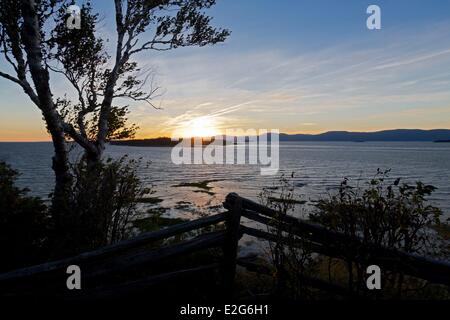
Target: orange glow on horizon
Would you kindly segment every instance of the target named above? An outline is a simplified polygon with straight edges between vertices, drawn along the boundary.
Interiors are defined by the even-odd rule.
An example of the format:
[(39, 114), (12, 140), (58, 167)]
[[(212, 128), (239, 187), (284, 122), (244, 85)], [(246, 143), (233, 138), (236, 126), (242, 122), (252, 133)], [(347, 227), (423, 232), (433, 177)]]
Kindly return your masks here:
[[(135, 139), (150, 139), (175, 136), (176, 137), (213, 137), (224, 133), (212, 124), (202, 119), (199, 121), (196, 119), (188, 125), (187, 124), (173, 131), (171, 136), (167, 130), (152, 131), (151, 133), (142, 132), (138, 132), (134, 138)], [(36, 135), (36, 131), (30, 132), (0, 132), (0, 142), (51, 142), (51, 138), (46, 131), (40, 132)], [(291, 134), (319, 134), (331, 131), (367, 132), (373, 132), (387, 130), (394, 130), (400, 128), (369, 128), (365, 129), (355, 128), (350, 129), (334, 128), (333, 129), (303, 130), (280, 130), (280, 133)], [(450, 129), (449, 127), (433, 128), (424, 127), (420, 128), (416, 127), (404, 127), (403, 129), (419, 129), (423, 130), (442, 129)]]

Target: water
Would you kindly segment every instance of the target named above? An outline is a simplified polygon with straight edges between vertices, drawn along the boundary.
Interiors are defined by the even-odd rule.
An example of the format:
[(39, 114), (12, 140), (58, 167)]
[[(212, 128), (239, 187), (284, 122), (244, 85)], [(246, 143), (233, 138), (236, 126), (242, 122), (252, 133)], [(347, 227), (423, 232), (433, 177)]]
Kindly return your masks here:
[[(413, 182), (419, 180), (438, 187), (432, 198), (432, 202), (443, 209), (445, 217), (450, 217), (450, 144), (426, 142), (366, 142), (362, 143), (346, 142), (282, 142), (280, 148), (280, 174), (295, 172), (294, 182), (297, 186), (297, 192), (303, 194), (306, 200), (315, 200), (326, 195), (336, 189), (343, 178), (347, 177), (355, 181), (366, 181), (376, 173), (377, 168), (386, 169), (391, 168), (391, 178), (401, 177), (406, 182)], [(151, 161), (151, 165), (141, 167), (139, 173), (146, 186), (152, 186), (156, 193), (151, 196), (164, 199), (159, 205), (166, 209), (166, 215), (187, 218), (222, 210), (221, 204), (228, 192), (236, 192), (243, 196), (256, 200), (263, 187), (274, 185), (279, 176), (261, 176), (259, 166), (241, 165), (173, 165), (170, 159), (171, 148), (162, 147), (142, 147), (108, 146), (107, 154), (113, 157), (119, 157), (126, 154), (133, 158), (142, 158), (144, 162)], [(45, 197), (50, 193), (53, 182), (51, 167), (52, 144), (48, 143), (0, 143), (0, 159), (10, 164), (22, 174), (18, 181), (19, 186), (29, 188), (32, 194)], [(174, 187), (183, 182), (200, 182), (205, 180), (213, 180), (208, 184), (212, 188), (206, 193), (195, 187)], [(79, 152), (73, 151), (73, 157), (79, 156)]]

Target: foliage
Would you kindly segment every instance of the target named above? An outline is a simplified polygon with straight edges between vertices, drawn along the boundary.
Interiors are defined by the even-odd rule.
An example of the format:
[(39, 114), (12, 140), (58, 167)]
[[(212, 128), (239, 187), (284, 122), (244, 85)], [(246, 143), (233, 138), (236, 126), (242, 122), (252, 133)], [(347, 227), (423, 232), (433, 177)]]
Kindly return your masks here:
[(71, 212), (66, 223), (67, 229), (61, 236), (59, 252), (72, 253), (95, 248), (120, 241), (128, 237), (130, 222), (137, 212), (137, 205), (140, 199), (150, 193), (150, 189), (143, 187), (141, 182), (137, 175), (137, 169), (140, 164), (140, 160), (129, 159), (125, 156), (117, 160), (108, 159), (93, 165), (89, 165), (84, 157), (74, 165), (72, 170), (74, 183), (72, 187)]
[(417, 181), (415, 185), (401, 184), (399, 179), (389, 182), (389, 170), (384, 171), (378, 170), (374, 178), (370, 180), (367, 188), (363, 189), (351, 186), (348, 179), (343, 180), (336, 195), (331, 195), (329, 199), (321, 199), (317, 204), (317, 211), (310, 215), (311, 220), (322, 224), (331, 229), (345, 234), (351, 237), (359, 237), (366, 243), (400, 249), (407, 252), (414, 253), (433, 250), (433, 239), (429, 228), (433, 225), (440, 223), (441, 209), (427, 203), (427, 199), (436, 188)]
[(287, 215), (293, 212), (297, 205), (305, 203), (295, 191), (294, 174), (292, 173), (290, 177), (282, 174), (275, 186), (264, 188), (259, 197), (260, 203), (275, 210), (279, 215), (272, 219), (267, 228), (267, 231), (276, 237), (277, 241), (273, 242), (269, 242), (269, 250), (272, 263), (276, 271), (274, 275), (275, 279), (275, 290), (274, 294), (279, 297), (287, 297), (294, 300), (308, 297), (311, 293), (308, 287), (303, 284), (303, 277), (313, 274), (315, 262), (310, 247), (310, 243), (306, 240), (295, 236), (289, 232), (289, 226), (282, 222), (282, 217)]
[(27, 189), (19, 189), (15, 185), (18, 173), (9, 166), (3, 162), (0, 162), (0, 250), (2, 254), (2, 262), (0, 270), (4, 271), (33, 264), (41, 260), (47, 248), (47, 239), (49, 228), (49, 222), (46, 205), (39, 198), (26, 196)]
[[(343, 233), (352, 238), (360, 240), (363, 245), (372, 245), (398, 249), (409, 253), (424, 254), (439, 254), (441, 250), (441, 242), (437, 241), (436, 236), (432, 231), (432, 225), (440, 225), (440, 217), (442, 213), (440, 209), (427, 203), (427, 199), (436, 188), (418, 181), (415, 185), (400, 183), (401, 179), (389, 179), (390, 170), (383, 171), (378, 169), (376, 175), (369, 182), (366, 188), (359, 188), (351, 186), (348, 179), (344, 179), (340, 185), (338, 193), (327, 198), (319, 200), (317, 204), (317, 210), (310, 215), (310, 219), (323, 225), (331, 230)], [(359, 291), (365, 287), (364, 275), (366, 268), (369, 264), (370, 257), (358, 253), (357, 248), (350, 244), (346, 249), (347, 253), (345, 259), (347, 266), (349, 288)], [(402, 273), (392, 273), (386, 276), (385, 272), (384, 285), (390, 285), (398, 296), (402, 296), (405, 277)]]
[[(133, 137), (137, 129), (136, 125), (128, 124), (128, 105), (119, 104), (125, 99), (141, 103), (147, 103), (156, 108), (152, 100), (158, 96), (159, 87), (154, 85), (154, 71), (141, 69), (134, 56), (149, 50), (164, 51), (182, 47), (211, 45), (222, 42), (230, 35), (229, 31), (213, 27), (206, 11), (215, 5), (215, 0), (157, 0), (153, 1), (135, 0), (113, 0), (115, 21), (114, 44), (108, 47), (97, 30), (101, 21), (88, 0), (81, 6), (81, 29), (69, 29), (66, 25), (69, 14), (66, 9), (75, 2), (71, 0), (46, 0), (32, 1), (0, 0), (0, 51), (6, 70), (0, 70), (0, 77), (17, 84), (41, 112), (54, 146), (53, 169), (55, 173), (55, 185), (52, 202), (52, 216), (55, 227), (61, 235), (69, 229), (61, 225), (75, 219), (84, 213), (73, 213), (70, 207), (71, 197), (69, 190), (72, 186), (67, 141), (73, 141), (84, 149), (89, 168), (100, 167), (106, 143), (112, 139), (125, 139)], [(67, 79), (67, 95), (60, 97), (55, 96), (54, 79)], [(103, 173), (93, 171), (93, 180)], [(107, 49), (112, 49), (113, 53), (109, 54)], [(99, 217), (100, 222), (105, 218)]]
[[(292, 235), (289, 231), (289, 226), (276, 217), (270, 223), (268, 231), (276, 236), (277, 241), (270, 243), (271, 260), (275, 271), (276, 295), (293, 299), (312, 297), (318, 297), (317, 291), (311, 296), (311, 289), (301, 284), (305, 276), (321, 277), (334, 285), (338, 285), (358, 295), (368, 295), (366, 288), (366, 270), (371, 258), (359, 250), (359, 245), (381, 246), (398, 249), (409, 253), (425, 255), (434, 254), (445, 254), (437, 235), (433, 230), (440, 226), (441, 209), (427, 203), (429, 197), (436, 188), (418, 181), (413, 185), (402, 183), (400, 179), (389, 179), (390, 170), (383, 171), (378, 170), (375, 176), (363, 187), (351, 185), (348, 179), (343, 180), (336, 194), (330, 194), (328, 198), (317, 201), (314, 209), (310, 212), (309, 217), (312, 222), (318, 223), (333, 231), (345, 234), (356, 241), (346, 243), (344, 247), (339, 246), (340, 258), (335, 258), (312, 255), (311, 242)], [(445, 297), (441, 287), (429, 285), (426, 281), (406, 276), (402, 272), (384, 271), (382, 279), (383, 297), (413, 297), (422, 296), (424, 291), (436, 297)], [(296, 204), (302, 204), (295, 192), (295, 184), (283, 175), (277, 186), (264, 189), (260, 196), (261, 203), (276, 210), (280, 217), (292, 213)]]
[[(116, 53), (108, 53), (104, 39), (97, 31), (100, 22), (99, 14), (94, 12), (91, 1), (84, 2), (81, 6), (81, 25), (79, 29), (70, 29), (65, 25), (69, 15), (67, 9), (74, 1), (66, 0), (44, 0), (33, 2), (24, 1), (18, 5), (17, 0), (1, 0), (0, 19), (0, 47), (6, 63), (10, 65), (16, 74), (0, 72), (0, 76), (18, 84), (38, 107), (47, 113), (55, 108), (63, 123), (65, 134), (91, 152), (96, 149), (88, 142), (98, 140), (102, 145), (106, 140), (132, 138), (137, 128), (135, 125), (127, 125), (128, 106), (113, 105), (113, 99), (120, 98), (145, 102), (154, 107), (152, 100), (158, 96), (159, 87), (155, 86), (154, 79), (155, 73), (151, 70), (142, 70), (135, 61), (130, 60), (134, 55), (148, 50), (165, 51), (181, 47), (213, 45), (225, 41), (231, 31), (216, 28), (211, 25), (211, 18), (204, 11), (215, 5), (215, 0), (144, 1), (138, 0), (114, 1), (116, 29)], [(51, 90), (49, 83), (51, 72), (62, 75), (68, 82), (69, 88), (73, 90), (75, 99), (68, 100), (64, 97), (56, 98), (50, 105), (42, 105), (43, 86), (47, 87), (46, 98), (53, 99), (47, 95)], [(38, 22), (36, 37), (26, 38), (24, 31), (28, 22), (35, 18)], [(47, 69), (38, 71), (27, 67), (27, 60), (36, 59), (36, 54), (42, 62), (41, 68)], [(29, 80), (37, 81), (38, 77), (40, 82), (40, 90), (34, 91)], [(52, 128), (60, 119), (51, 119), (47, 116), (45, 120)], [(31, 44), (40, 46), (40, 51), (28, 48)], [(44, 78), (36, 72), (46, 73)]]
[(0, 162), (0, 245), (4, 259), (1, 268), (5, 270), (32, 264), (45, 260), (73, 254), (92, 249), (126, 239), (133, 226), (131, 221), (137, 213), (139, 201), (152, 191), (143, 187), (136, 170), (140, 164), (140, 160), (134, 160), (123, 157), (117, 160), (109, 159), (89, 167), (84, 156), (72, 169), (73, 180), (68, 201), (69, 209), (62, 224), (55, 228), (50, 211), (40, 198), (26, 196), (26, 189), (20, 189), (14, 186), (18, 173), (4, 163)]
[[(108, 62), (110, 57), (105, 49), (104, 40), (96, 36), (96, 27), (99, 22), (98, 14), (92, 12), (92, 5), (88, 2), (81, 7), (81, 29), (67, 29), (66, 24), (68, 3), (63, 4), (54, 16), (55, 27), (48, 42), (48, 51), (49, 67), (52, 71), (64, 75), (74, 89), (77, 99), (69, 100), (65, 97), (57, 99), (59, 111), (67, 123), (71, 124), (84, 137), (92, 141), (96, 139), (98, 132), (98, 123), (100, 115), (102, 90), (104, 91), (111, 72)], [(123, 106), (112, 106), (109, 111), (107, 141), (114, 139), (129, 139), (133, 138), (138, 128), (135, 124), (128, 124), (129, 105)], [(119, 73), (120, 78), (125, 77), (123, 83), (117, 88), (117, 92), (126, 89), (130, 90), (134, 87), (143, 88), (144, 81), (136, 78), (140, 70), (135, 63), (126, 63)], [(145, 95), (141, 90), (139, 97)], [(135, 97), (138, 96), (134, 91)]]
[[(224, 41), (229, 34), (229, 30), (218, 30), (210, 25), (211, 19), (204, 11), (216, 3), (212, 0), (155, 1), (129, 0), (115, 2), (117, 38), (116, 51), (114, 55), (107, 52), (104, 39), (98, 34), (99, 16), (94, 11), (89, 1), (81, 6), (81, 29), (68, 29), (65, 24), (68, 17), (67, 8), (71, 3), (66, 1), (54, 7), (53, 21), (54, 27), (50, 28), (49, 39), (46, 43), (48, 67), (54, 72), (62, 74), (73, 88), (77, 98), (70, 101), (60, 97), (60, 111), (67, 124), (66, 134), (77, 142), (85, 139), (91, 141), (127, 139), (133, 138), (137, 129), (136, 125), (127, 123), (129, 105), (112, 105), (113, 99), (120, 98), (147, 103), (151, 106), (158, 109), (152, 101), (160, 95), (160, 88), (155, 85), (155, 73), (152, 69), (144, 70), (130, 58), (138, 53), (149, 50), (163, 51), (188, 46), (203, 46)], [(145, 40), (139, 38), (145, 31), (147, 35)], [(107, 128), (107, 132), (103, 135), (101, 128)], [(101, 125), (106, 120), (107, 126)]]

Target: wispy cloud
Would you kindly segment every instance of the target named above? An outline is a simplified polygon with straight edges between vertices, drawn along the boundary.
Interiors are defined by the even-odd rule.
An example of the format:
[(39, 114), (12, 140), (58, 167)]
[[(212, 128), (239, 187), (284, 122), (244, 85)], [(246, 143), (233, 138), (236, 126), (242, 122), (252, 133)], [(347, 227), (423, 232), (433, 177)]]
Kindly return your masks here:
[(441, 56), (450, 54), (450, 49), (449, 49), (438, 52), (434, 52), (420, 56), (417, 56), (411, 59), (407, 60), (398, 61), (391, 63), (390, 63), (383, 65), (376, 66), (373, 70), (382, 70), (390, 68), (394, 68), (403, 66), (411, 64), (414, 64)]
[[(356, 40), (350, 45), (341, 45), (307, 53), (288, 53), (281, 50), (223, 53), (219, 50), (206, 53), (198, 51), (172, 57), (160, 56), (153, 60), (142, 62), (156, 66), (160, 74), (160, 84), (167, 89), (162, 111), (140, 112), (136, 118), (152, 117), (155, 129), (169, 131), (196, 117), (214, 118), (221, 127), (241, 125), (248, 127), (262, 126), (279, 128), (286, 131), (297, 131), (313, 126), (318, 129), (335, 129), (350, 125), (348, 120), (358, 116), (358, 126), (372, 127), (377, 124), (369, 122), (372, 116), (389, 117), (388, 110), (402, 111), (412, 108), (425, 108), (446, 105), (450, 107), (450, 73), (446, 68), (450, 63), (450, 28), (431, 29), (422, 33), (410, 34), (399, 32), (378, 43), (368, 43)], [(399, 127), (407, 125), (399, 113), (395, 115)], [(443, 125), (450, 127), (450, 120), (443, 121)], [(428, 121), (425, 113), (422, 121)]]

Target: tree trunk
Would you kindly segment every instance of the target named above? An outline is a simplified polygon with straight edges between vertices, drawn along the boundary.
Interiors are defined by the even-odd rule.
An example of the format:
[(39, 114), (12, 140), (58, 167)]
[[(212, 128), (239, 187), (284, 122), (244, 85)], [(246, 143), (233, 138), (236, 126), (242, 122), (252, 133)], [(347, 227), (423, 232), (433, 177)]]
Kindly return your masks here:
[(99, 121), (98, 126), (97, 143), (98, 155), (98, 161), (101, 157), (105, 148), (106, 141), (108, 133), (109, 125), (109, 121), (111, 109), (114, 93), (114, 88), (116, 84), (118, 76), (118, 70), (120, 67), (121, 62), (117, 62), (116, 66), (112, 71), (105, 88), (104, 93), (104, 98), (101, 105)]
[(100, 162), (101, 158), (101, 154), (99, 150), (99, 152), (92, 153), (94, 152), (85, 151), (86, 163), (89, 169), (91, 169), (96, 168), (96, 167)]
[(116, 52), (115, 63), (107, 82), (104, 91), (104, 97), (101, 106), (98, 125), (97, 142), (98, 155), (100, 160), (103, 153), (108, 133), (110, 110), (111, 112), (111, 107), (114, 96), (114, 88), (118, 79), (120, 68), (128, 61), (129, 55), (129, 51), (126, 51), (123, 55), (123, 44), (125, 32), (125, 28), (123, 18), (122, 5), (122, 1), (118, 0), (115, 0), (116, 22), (117, 33), (118, 37), (116, 47)]
[(42, 52), (42, 45), (38, 19), (36, 8), (36, 4), (34, 0), (22, 0), (21, 5), (24, 22), (22, 32), (22, 36), (31, 74), (39, 100), (39, 107), (47, 124), (47, 128), (51, 135), (54, 148), (54, 154), (52, 168), (55, 174), (55, 187), (53, 195), (52, 213), (57, 230), (64, 232), (64, 216), (68, 211), (69, 192), (71, 184), (71, 176), (69, 171), (68, 156), (64, 131), (63, 122), (54, 105), (52, 94), (50, 88), (48, 71), (44, 67)]

